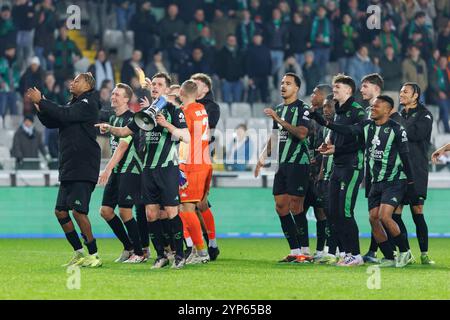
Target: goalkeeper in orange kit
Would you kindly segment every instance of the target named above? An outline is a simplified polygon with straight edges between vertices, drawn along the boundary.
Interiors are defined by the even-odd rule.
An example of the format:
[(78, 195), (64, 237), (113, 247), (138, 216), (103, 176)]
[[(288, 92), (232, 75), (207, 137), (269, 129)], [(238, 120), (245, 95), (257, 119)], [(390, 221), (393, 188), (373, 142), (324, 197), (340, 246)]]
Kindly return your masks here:
[(184, 174), (187, 180), (187, 186), (180, 187), (180, 216), (183, 221), (185, 238), (191, 237), (194, 245), (193, 249), (185, 264), (207, 263), (210, 259), (203, 237), (200, 221), (195, 211), (197, 205), (205, 196), (208, 193), (212, 175), (212, 166), (209, 154), (209, 136), (208, 117), (205, 108), (202, 104), (196, 102), (197, 92), (197, 84), (191, 80), (187, 80), (182, 85), (180, 91), (180, 98), (183, 103), (182, 108), (189, 131), (192, 139), (188, 145), (184, 143), (180, 144), (180, 169)]

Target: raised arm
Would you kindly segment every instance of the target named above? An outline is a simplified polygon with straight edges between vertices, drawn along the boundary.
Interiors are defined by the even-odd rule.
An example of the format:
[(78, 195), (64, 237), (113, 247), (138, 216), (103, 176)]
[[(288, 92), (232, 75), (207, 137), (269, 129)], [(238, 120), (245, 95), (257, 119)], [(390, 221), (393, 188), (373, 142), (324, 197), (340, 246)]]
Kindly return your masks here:
[(102, 123), (98, 124), (95, 124), (95, 127), (99, 127), (100, 133), (104, 134), (108, 133), (108, 132), (117, 137), (124, 138), (129, 136), (133, 134), (133, 131), (128, 127), (114, 127), (107, 123)]
[[(273, 120), (279, 124), (290, 133), (299, 139), (302, 140), (306, 138), (308, 134), (308, 127), (301, 125), (298, 126), (291, 124), (280, 118), (274, 110), (270, 108), (265, 108), (264, 112), (267, 116), (272, 117)], [(300, 115), (301, 118), (304, 115)]]

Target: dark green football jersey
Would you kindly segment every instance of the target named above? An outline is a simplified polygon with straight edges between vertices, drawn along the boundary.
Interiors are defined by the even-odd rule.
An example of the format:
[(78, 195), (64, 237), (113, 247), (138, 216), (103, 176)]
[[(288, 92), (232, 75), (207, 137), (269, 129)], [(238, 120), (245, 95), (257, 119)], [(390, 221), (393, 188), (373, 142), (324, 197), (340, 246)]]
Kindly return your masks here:
[[(279, 130), (279, 164), (283, 164), (287, 163), (292, 164), (303, 164), (308, 165), (310, 162), (308, 143), (307, 139), (300, 140), (276, 122), (274, 120), (273, 125), (273, 130)], [(310, 123), (309, 114), (309, 107), (300, 100), (296, 100), (296, 101), (288, 105), (281, 104), (274, 108), (280, 118), (294, 126), (302, 126), (309, 128)]]
[[(151, 169), (159, 167), (165, 167), (177, 165), (179, 164), (178, 151), (179, 140), (174, 139), (171, 134), (167, 129), (157, 125), (154, 129), (146, 133), (146, 144), (144, 152), (145, 153), (144, 166)], [(187, 126), (183, 111), (179, 108), (169, 103), (160, 113), (163, 114), (167, 121), (176, 127), (182, 129), (187, 128)], [(133, 120), (127, 127), (138, 135), (140, 129)]]
[[(113, 154), (122, 140), (128, 143), (128, 148), (120, 161), (113, 170), (114, 173), (129, 173), (140, 174), (142, 171), (142, 160), (138, 154), (138, 139), (135, 139), (133, 135), (123, 138), (116, 137), (111, 134), (110, 140), (111, 154)], [(128, 110), (122, 114), (118, 116), (114, 114), (111, 116), (109, 121), (110, 125), (117, 127), (124, 127), (128, 125), (133, 119), (134, 113)]]

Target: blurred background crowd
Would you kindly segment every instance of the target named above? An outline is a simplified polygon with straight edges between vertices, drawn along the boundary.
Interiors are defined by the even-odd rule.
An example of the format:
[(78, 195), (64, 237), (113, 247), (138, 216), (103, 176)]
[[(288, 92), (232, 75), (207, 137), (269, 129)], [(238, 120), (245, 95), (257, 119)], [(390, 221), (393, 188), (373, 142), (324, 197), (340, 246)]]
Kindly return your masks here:
[[(212, 77), (215, 99), (220, 102), (224, 127), (231, 127), (225, 123), (227, 117), (241, 118), (240, 122), (231, 122), (245, 148), (251, 149), (245, 131), (251, 117), (263, 117), (252, 110), (255, 104), (271, 105), (280, 101), (278, 89), (282, 73), (293, 72), (299, 74), (302, 80), (301, 96), (307, 100), (314, 87), (321, 83), (330, 83), (332, 76), (340, 72), (350, 75), (358, 83), (365, 74), (379, 72), (385, 80), (385, 91), (397, 92), (404, 81), (417, 81), (425, 95), (425, 102), (436, 110), (442, 133), (449, 133), (450, 83), (449, 55), (450, 51), (450, 2), (446, 0), (317, 0), (209, 0), (97, 1), (16, 0), (0, 2), (0, 126), (5, 130), (17, 129), (11, 139), (11, 144), (0, 150), (0, 163), (6, 149), (12, 151), (11, 156), (17, 159), (38, 157), (38, 152), (49, 158), (57, 158), (57, 131), (42, 128), (43, 133), (35, 132), (34, 109), (24, 96), (26, 88), (36, 86), (48, 98), (62, 104), (70, 99), (68, 85), (76, 74), (88, 71), (94, 73), (102, 106), (102, 120), (106, 121), (111, 111), (109, 97), (116, 82), (129, 83), (136, 91), (130, 108), (137, 111), (142, 91), (134, 70), (139, 65), (148, 76), (161, 71), (170, 73), (177, 84), (198, 72), (207, 73)], [(81, 30), (68, 30), (66, 26), (67, 8), (74, 3), (81, 8)], [(32, 154), (26, 154), (14, 145), (29, 141), (35, 146)], [(366, 12), (370, 4), (380, 7), (379, 16)], [(104, 157), (110, 156), (105, 149)]]

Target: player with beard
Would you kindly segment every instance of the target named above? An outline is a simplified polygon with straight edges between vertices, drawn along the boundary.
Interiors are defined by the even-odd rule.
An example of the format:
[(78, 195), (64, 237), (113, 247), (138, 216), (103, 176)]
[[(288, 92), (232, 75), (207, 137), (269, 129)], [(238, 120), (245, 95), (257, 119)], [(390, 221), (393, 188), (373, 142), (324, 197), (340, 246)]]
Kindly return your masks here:
[(302, 101), (297, 98), (301, 84), (300, 78), (296, 74), (288, 73), (282, 78), (280, 90), (284, 102), (273, 109), (269, 108), (264, 109), (264, 113), (273, 119), (273, 131), (260, 156), (254, 172), (255, 177), (258, 177), (259, 173), (265, 162), (266, 156), (271, 156), (273, 144), (279, 132), (279, 152), (278, 156), (279, 166), (274, 178), (273, 191), (275, 203), (275, 208), (280, 220), (282, 229), (290, 248), (290, 254), (278, 262), (293, 262), (302, 263), (308, 258), (301, 253), (300, 245), (298, 239), (298, 228), (302, 223), (302, 216), (304, 200), (308, 186), (310, 160), (307, 139), (310, 124), (309, 113), (309, 107)]

